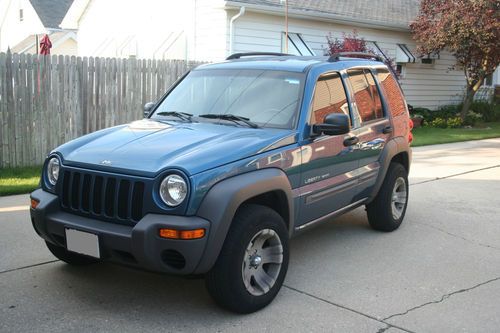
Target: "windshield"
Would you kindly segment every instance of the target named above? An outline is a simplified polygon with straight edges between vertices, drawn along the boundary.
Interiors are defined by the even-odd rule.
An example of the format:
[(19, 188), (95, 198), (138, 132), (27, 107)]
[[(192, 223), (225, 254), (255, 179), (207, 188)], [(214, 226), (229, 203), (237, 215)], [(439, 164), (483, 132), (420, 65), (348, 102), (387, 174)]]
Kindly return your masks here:
[(212, 70), (197, 70), (192, 72), (174, 88), (156, 109), (151, 118), (160, 120), (174, 112), (180, 112), (193, 115), (195, 121), (214, 121), (235, 124), (227, 121), (227, 117), (220, 118), (206, 117), (207, 114), (222, 115), (228, 115), (242, 117), (261, 127), (290, 128), (294, 127), (297, 119), (301, 85), (303, 74), (291, 72), (263, 70), (241, 70), (236, 69), (226, 70), (216, 69)]

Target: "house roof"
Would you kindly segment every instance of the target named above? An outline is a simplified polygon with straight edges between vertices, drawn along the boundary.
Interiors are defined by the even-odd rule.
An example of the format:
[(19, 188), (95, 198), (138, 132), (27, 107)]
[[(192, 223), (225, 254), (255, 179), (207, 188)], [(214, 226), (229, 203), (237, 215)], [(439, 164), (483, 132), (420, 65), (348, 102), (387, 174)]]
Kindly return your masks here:
[(67, 12), (73, 1), (74, 0), (29, 0), (38, 15), (43, 24), (45, 28), (59, 29), (59, 25), (63, 19)]
[[(407, 29), (410, 22), (416, 18), (419, 10), (420, 0), (359, 0), (355, 1), (351, 0), (288, 0), (289, 13), (300, 13), (313, 16), (321, 16), (334, 19), (345, 20), (367, 24), (378, 25), (403, 29)], [(226, 2), (235, 5), (276, 9), (283, 11), (284, 1), (278, 0), (234, 0)]]

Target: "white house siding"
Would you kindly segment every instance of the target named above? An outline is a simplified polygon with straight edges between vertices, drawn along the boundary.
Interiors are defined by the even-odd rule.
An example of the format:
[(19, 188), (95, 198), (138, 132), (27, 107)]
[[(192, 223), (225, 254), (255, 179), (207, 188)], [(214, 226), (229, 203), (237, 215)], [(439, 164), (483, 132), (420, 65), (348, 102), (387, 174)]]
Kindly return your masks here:
[[(28, 36), (35, 34), (45, 33), (46, 30), (29, 0), (4, 0), (0, 2), (0, 52), (5, 52), (8, 48), (12, 48)], [(22, 8), (23, 12), (23, 19), (21, 22), (19, 13)]]
[[(449, 70), (455, 61), (450, 54), (443, 52), (438, 60), (432, 65), (418, 63), (405, 65), (405, 74), (401, 81), (408, 103), (417, 106), (430, 108), (434, 109), (442, 105), (460, 102), (463, 92), (465, 81), (463, 73), (459, 71)], [(396, 56), (397, 43), (406, 44), (412, 50), (416, 47), (408, 32), (402, 32), (374, 29), (299, 18), (289, 18), (289, 32), (300, 33), (305, 41), (317, 55), (323, 55), (326, 44), (326, 37), (330, 31), (334, 37), (342, 37), (343, 32), (351, 33), (355, 28), (361, 37), (368, 41), (376, 41), (383, 51), (392, 58)], [(284, 31), (284, 17), (248, 12), (236, 21), (234, 27), (234, 52), (240, 52), (259, 51), (280, 52), (282, 43), (282, 31)], [(230, 39), (227, 31), (226, 38)]]
[(140, 58), (160, 59), (169, 58), (184, 59), (187, 54), (187, 46), (188, 37), (192, 33), (193, 12), (192, 1), (173, 0), (165, 1), (144, 0), (138, 1), (108, 0), (104, 1), (90, 0), (84, 12), (78, 22), (78, 54), (82, 56), (123, 57), (134, 56)]
[(194, 4), (196, 16), (193, 23), (195, 33), (193, 39), (194, 40), (189, 58), (196, 60), (213, 62), (223, 60), (226, 56), (226, 43), (228, 39), (227, 33), (228, 19), (228, 14), (224, 9), (224, 1), (220, 0), (195, 0)]
[(75, 40), (70, 38), (71, 39), (67, 39), (59, 44), (55, 45), (51, 50), (51, 54), (75, 56), (77, 55), (77, 44)]

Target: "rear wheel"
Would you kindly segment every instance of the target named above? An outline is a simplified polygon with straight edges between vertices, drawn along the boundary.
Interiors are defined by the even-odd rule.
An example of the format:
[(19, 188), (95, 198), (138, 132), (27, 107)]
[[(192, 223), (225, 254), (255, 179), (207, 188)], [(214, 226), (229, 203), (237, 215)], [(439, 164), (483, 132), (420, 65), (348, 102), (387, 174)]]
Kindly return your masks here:
[(206, 285), (210, 294), (219, 305), (229, 310), (240, 313), (250, 313), (258, 310), (266, 306), (275, 298), (281, 287), (287, 271), (289, 255), (288, 242), (288, 234), (283, 220), (280, 215), (268, 207), (257, 205), (246, 205), (238, 210), (216, 263), (206, 277)]
[(400, 163), (391, 163), (383, 183), (375, 199), (366, 206), (369, 223), (373, 229), (383, 231), (392, 231), (398, 228), (402, 222), (407, 208), (409, 191), (407, 170)]
[(95, 263), (99, 261), (98, 259), (83, 255), (73, 252), (71, 252), (62, 247), (53, 244), (49, 242), (46, 242), (47, 247), (52, 254), (57, 258), (67, 263), (72, 265), (79, 266), (87, 265)]

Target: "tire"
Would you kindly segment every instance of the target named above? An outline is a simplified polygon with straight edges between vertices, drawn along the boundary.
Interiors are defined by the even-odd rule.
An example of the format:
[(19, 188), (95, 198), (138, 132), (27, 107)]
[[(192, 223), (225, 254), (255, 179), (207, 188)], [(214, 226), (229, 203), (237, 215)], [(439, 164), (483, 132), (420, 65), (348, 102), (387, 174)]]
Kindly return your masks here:
[(55, 245), (49, 242), (46, 242), (47, 247), (52, 254), (58, 259), (67, 263), (71, 265), (80, 266), (88, 265), (96, 263), (100, 260), (87, 256), (66, 250), (65, 248)]
[(270, 208), (259, 205), (249, 204), (241, 207), (236, 213), (220, 254), (214, 266), (207, 274), (205, 280), (208, 291), (218, 305), (228, 310), (239, 313), (252, 313), (265, 307), (273, 300), (281, 288), (287, 271), (289, 258), (288, 233), (283, 220), (280, 215)]
[(391, 163), (379, 192), (373, 201), (366, 205), (366, 209), (370, 226), (376, 230), (388, 232), (396, 230), (401, 224), (404, 218), (407, 207), (409, 190), (408, 183), (408, 174), (406, 169), (399, 163)]

